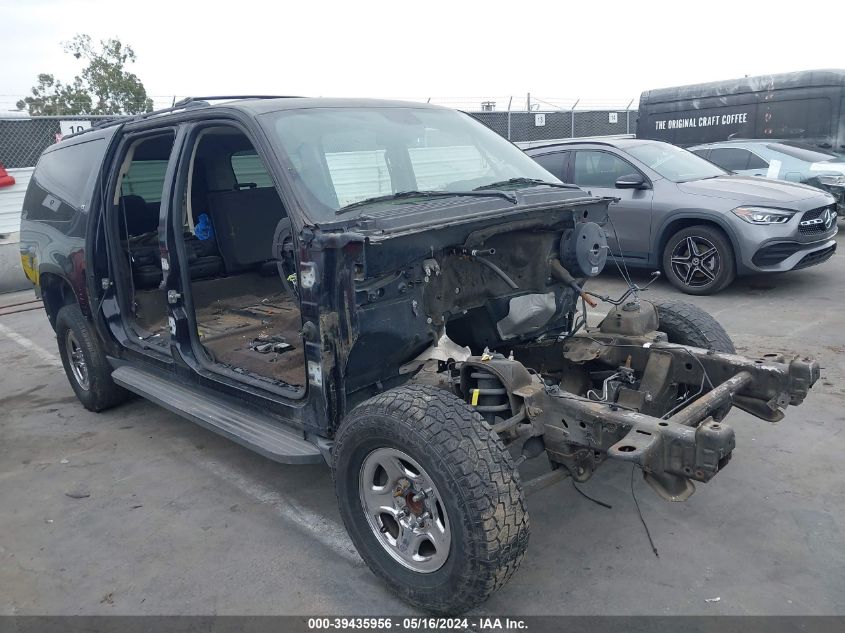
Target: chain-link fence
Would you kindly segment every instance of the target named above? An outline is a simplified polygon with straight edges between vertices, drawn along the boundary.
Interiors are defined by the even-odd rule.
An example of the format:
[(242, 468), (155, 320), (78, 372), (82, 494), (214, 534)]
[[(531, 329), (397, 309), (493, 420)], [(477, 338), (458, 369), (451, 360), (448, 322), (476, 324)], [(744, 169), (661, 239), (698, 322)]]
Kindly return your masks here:
[(578, 110), (564, 111), (470, 112), (473, 116), (504, 137), (514, 142), (546, 140), (578, 137), (629, 134), (636, 134), (636, 111), (629, 110), (625, 111), (582, 111)]
[(528, 94), (523, 97), (431, 98), (410, 100), (430, 102), (462, 110), (470, 114), (504, 137), (515, 142), (526, 142), (579, 137), (636, 134), (637, 111), (631, 108), (635, 100), (592, 100), (576, 98), (539, 98)]
[(84, 122), (94, 123), (100, 121), (114, 119), (114, 116), (82, 116), (36, 117), (17, 116), (7, 118), (0, 114), (0, 162), (8, 169), (33, 167), (43, 150), (61, 138), (61, 134), (76, 131), (82, 127), (87, 127)]
[[(409, 101), (434, 102), (464, 110), (504, 137), (515, 142), (537, 141), (577, 137), (628, 134), (636, 134), (637, 112), (628, 105), (617, 108), (610, 104), (592, 108), (578, 109), (579, 100), (574, 100), (566, 107), (557, 107), (553, 100), (517, 101), (510, 97), (468, 99), (411, 99)], [(4, 116), (0, 113), (0, 162), (7, 168), (24, 168), (34, 166), (43, 150), (57, 141), (63, 131), (76, 131), (73, 123), (86, 121), (94, 123), (116, 117), (90, 116), (31, 117), (16, 114)], [(541, 105), (548, 109), (535, 109)]]

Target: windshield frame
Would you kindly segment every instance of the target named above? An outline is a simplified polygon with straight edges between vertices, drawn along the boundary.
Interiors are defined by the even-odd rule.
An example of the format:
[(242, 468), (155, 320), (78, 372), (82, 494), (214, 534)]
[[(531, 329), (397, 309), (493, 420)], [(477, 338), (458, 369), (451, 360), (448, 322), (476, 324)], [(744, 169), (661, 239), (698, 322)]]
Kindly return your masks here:
[[(456, 110), (410, 103), (405, 106), (388, 105), (344, 106), (333, 105), (283, 109), (261, 114), (256, 117), (265, 134), (302, 213), (316, 225), (335, 222), (338, 210), (372, 196), (365, 196), (344, 204), (330, 205), (309, 187), (281, 137), (282, 129), (278, 122), (290, 117), (316, 116), (330, 117), (334, 113), (354, 115), (363, 112), (368, 115), (390, 110), (408, 110), (411, 116), (418, 112), (423, 113), (422, 118), (435, 120), (443, 116), (444, 130), (451, 126), (472, 141), (465, 146), (474, 148), (489, 170), (489, 179), (484, 182), (474, 182), (458, 187), (463, 181), (459, 180), (446, 184), (442, 191), (456, 191), (455, 204), (458, 214), (462, 205), (468, 206), (473, 199), (460, 200), (459, 192), (515, 177), (524, 177), (559, 185), (561, 181), (511, 143), (470, 115)], [(327, 177), (336, 201), (338, 192), (325, 159), (327, 154), (319, 144), (322, 139), (319, 119), (315, 119), (309, 146), (316, 149), (316, 155), (321, 159), (324, 170), (323, 178)], [(425, 198), (409, 198), (368, 203), (348, 214), (351, 219), (367, 214), (371, 206), (389, 205), (393, 208), (412, 207), (425, 203)], [(421, 176), (412, 163), (408, 150), (414, 147), (403, 143), (408, 139), (399, 134), (393, 147), (399, 147), (401, 156), (399, 162), (406, 178), (409, 174), (415, 180)], [(400, 193), (402, 188), (396, 186), (391, 166), (390, 177), (391, 193)], [(502, 171), (495, 171), (495, 165), (507, 167)], [(335, 129), (345, 133), (347, 128), (341, 126)], [(510, 191), (513, 187), (501, 188)], [(447, 144), (442, 147), (455, 147)]]
[[(660, 177), (667, 180), (678, 184), (732, 174), (733, 172), (728, 171), (688, 150), (664, 142), (643, 140), (643, 142), (626, 145), (620, 149)], [(675, 176), (670, 176), (659, 168), (668, 161), (664, 160), (659, 163), (657, 167), (649, 163), (647, 159), (638, 152), (642, 148), (652, 148), (656, 151), (663, 151), (688, 160), (691, 165), (699, 165), (706, 168), (702, 173), (686, 178), (679, 178)]]

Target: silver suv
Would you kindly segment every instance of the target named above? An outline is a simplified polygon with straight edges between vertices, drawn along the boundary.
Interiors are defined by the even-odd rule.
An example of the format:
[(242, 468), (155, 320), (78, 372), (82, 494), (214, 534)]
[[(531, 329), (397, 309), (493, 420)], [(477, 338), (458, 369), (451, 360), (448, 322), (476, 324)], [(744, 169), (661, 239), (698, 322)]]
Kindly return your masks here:
[(828, 191), (837, 198), (839, 215), (845, 214), (845, 157), (837, 154), (795, 141), (763, 139), (749, 139), (745, 140), (732, 140), (695, 146), (687, 149), (727, 170), (738, 174), (760, 176), (811, 185)]
[(564, 182), (573, 183), (597, 195), (617, 197), (618, 201), (610, 206), (609, 241), (614, 257), (623, 257), (628, 266), (663, 269), (669, 281), (683, 292), (696, 295), (713, 294), (727, 287), (737, 275), (788, 271), (819, 264), (830, 258), (836, 250), (836, 200), (828, 193), (807, 185), (733, 174), (687, 151), (663, 142), (638, 139), (571, 140), (526, 150), (530, 156)]

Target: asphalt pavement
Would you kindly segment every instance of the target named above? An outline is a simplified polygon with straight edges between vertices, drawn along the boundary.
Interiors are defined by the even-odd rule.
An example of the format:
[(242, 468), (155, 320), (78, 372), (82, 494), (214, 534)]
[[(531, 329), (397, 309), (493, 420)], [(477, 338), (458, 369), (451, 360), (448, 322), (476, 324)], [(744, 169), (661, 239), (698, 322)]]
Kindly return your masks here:
[[(1, 306), (32, 299), (29, 292), (0, 295), (0, 564), (0, 614), (315, 614), (350, 615), (415, 613), (370, 573), (353, 549), (339, 519), (329, 469), (319, 466), (283, 466), (265, 459), (139, 398), (101, 415), (88, 412), (77, 401), (59, 364), (55, 337), (41, 309), (10, 313)], [(528, 497), (532, 532), (527, 555), (515, 578), (476, 612), (507, 615), (592, 614), (845, 614), (845, 325), (845, 238), (840, 234), (840, 253), (822, 266), (777, 276), (742, 279), (717, 296), (691, 299), (716, 317), (732, 335), (739, 352), (756, 357), (771, 351), (815, 357), (823, 364), (822, 377), (802, 406), (789, 409), (785, 421), (772, 425), (735, 410), (727, 419), (737, 432), (737, 447), (727, 468), (684, 503), (667, 503), (658, 498), (635, 472), (633, 487), (660, 557), (654, 555), (631, 497), (631, 467), (607, 462), (582, 490), (613, 507), (609, 510), (581, 497), (567, 480)], [(589, 285), (598, 292), (620, 293), (625, 284), (612, 270)], [(644, 295), (684, 298), (661, 279)], [(527, 463), (523, 478), (543, 472), (542, 459)]]

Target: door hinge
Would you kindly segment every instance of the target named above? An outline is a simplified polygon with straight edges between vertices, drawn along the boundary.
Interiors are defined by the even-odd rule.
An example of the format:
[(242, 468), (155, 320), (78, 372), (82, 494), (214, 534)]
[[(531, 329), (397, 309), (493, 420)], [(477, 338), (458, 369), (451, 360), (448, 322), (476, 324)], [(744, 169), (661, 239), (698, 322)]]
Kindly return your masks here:
[(167, 290), (167, 300), (168, 304), (176, 304), (182, 296), (181, 293), (174, 290)]

